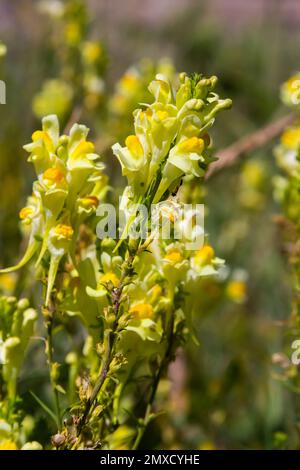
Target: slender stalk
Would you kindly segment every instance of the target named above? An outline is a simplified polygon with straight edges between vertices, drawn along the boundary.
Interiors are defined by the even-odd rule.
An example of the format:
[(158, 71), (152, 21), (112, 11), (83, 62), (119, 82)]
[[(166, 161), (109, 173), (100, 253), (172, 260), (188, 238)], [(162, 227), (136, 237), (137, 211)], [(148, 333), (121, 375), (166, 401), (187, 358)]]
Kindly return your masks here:
[(251, 134), (241, 138), (228, 147), (216, 154), (217, 160), (210, 165), (205, 177), (206, 181), (208, 179), (216, 173), (224, 168), (232, 165), (243, 155), (252, 152), (265, 145), (280, 134), (284, 129), (295, 121), (296, 116), (292, 113), (278, 119), (255, 131)]
[(105, 359), (99, 375), (93, 388), (91, 395), (87, 401), (85, 407), (84, 411), (79, 423), (77, 436), (79, 437), (85, 424), (96, 399), (98, 395), (102, 388), (107, 376), (112, 357), (112, 353), (114, 341), (114, 334), (110, 333), (108, 336), (108, 341)]
[(140, 426), (135, 440), (133, 445), (132, 450), (137, 450), (140, 444), (144, 434), (146, 428), (149, 423), (151, 414), (159, 383), (164, 372), (168, 365), (171, 360), (174, 338), (174, 311), (171, 312), (167, 336), (167, 346), (166, 350), (152, 384), (151, 392), (149, 400), (147, 404), (143, 420), (143, 422)]
[(50, 380), (53, 393), (54, 399), (58, 430), (62, 429), (61, 428), (61, 413), (59, 399), (59, 393), (56, 387), (56, 383), (53, 379), (53, 366), (54, 362), (53, 357), (53, 316), (54, 310), (53, 308), (50, 317), (47, 321), (47, 345), (46, 350), (48, 358), (49, 372), (50, 376)]
[(114, 312), (116, 319), (113, 331), (109, 333), (108, 338), (104, 361), (99, 375), (93, 388), (91, 395), (85, 404), (85, 408), (83, 413), (79, 421), (78, 429), (77, 433), (77, 437), (79, 437), (93, 407), (95, 401), (102, 388), (107, 376), (113, 355), (113, 349), (116, 336), (115, 332), (117, 328), (118, 322), (119, 311), (121, 303), (121, 299), (123, 291), (128, 274), (128, 272), (131, 268), (137, 252), (136, 253), (129, 255), (122, 273), (120, 281), (119, 286), (112, 291), (112, 304)]

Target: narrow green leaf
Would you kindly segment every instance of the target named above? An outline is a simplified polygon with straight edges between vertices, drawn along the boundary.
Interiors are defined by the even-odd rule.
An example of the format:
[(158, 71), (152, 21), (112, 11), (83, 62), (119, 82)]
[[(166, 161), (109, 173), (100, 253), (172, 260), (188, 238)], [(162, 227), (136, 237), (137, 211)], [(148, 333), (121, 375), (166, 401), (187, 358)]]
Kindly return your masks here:
[(55, 386), (55, 387), (57, 391), (63, 394), (66, 394), (66, 392), (62, 386), (58, 384)]
[(35, 393), (30, 390), (29, 392), (37, 402), (43, 409), (54, 421), (57, 426), (57, 419), (54, 413), (40, 398), (35, 395)]

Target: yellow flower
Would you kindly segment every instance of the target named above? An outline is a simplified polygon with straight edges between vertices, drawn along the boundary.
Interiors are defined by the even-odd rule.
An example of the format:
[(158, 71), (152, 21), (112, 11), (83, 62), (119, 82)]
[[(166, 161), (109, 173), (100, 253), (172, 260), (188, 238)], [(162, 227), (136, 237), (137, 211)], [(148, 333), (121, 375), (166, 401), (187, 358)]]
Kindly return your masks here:
[(199, 450), (216, 450), (216, 448), (213, 442), (208, 441), (204, 441), (201, 445), (200, 443)]
[(300, 77), (299, 75), (295, 75), (291, 77), (286, 81), (286, 86), (288, 91), (291, 93), (300, 88)]
[(62, 171), (58, 168), (48, 168), (43, 174), (43, 179), (48, 181), (51, 183), (62, 183), (64, 180), (64, 175)]
[(133, 135), (130, 135), (126, 138), (125, 143), (125, 144), (128, 149), (135, 158), (139, 158), (143, 156), (143, 148), (137, 136)]
[(72, 237), (74, 232), (72, 227), (68, 225), (64, 224), (60, 224), (56, 226), (54, 230), (55, 234), (70, 240)]
[(31, 216), (34, 212), (34, 209), (31, 207), (25, 207), (21, 209), (19, 213), (19, 216), (21, 220), (24, 220)]
[[(164, 80), (163, 79), (157, 78), (150, 83), (149, 88), (150, 91), (154, 96), (157, 101), (166, 103), (169, 101), (170, 95), (170, 86), (168, 82)], [(157, 75), (157, 77), (161, 76)]]
[(43, 82), (41, 90), (35, 95), (33, 99), (32, 106), (34, 112), (37, 117), (41, 118), (49, 114), (54, 114), (61, 118), (65, 117), (65, 115), (69, 110), (72, 103), (73, 94), (73, 90), (71, 85), (67, 82), (61, 79), (50, 79)]
[(162, 289), (160, 285), (159, 284), (155, 284), (152, 288), (150, 292), (151, 294), (150, 299), (152, 304), (153, 303), (154, 303), (161, 297), (162, 293)]
[(65, 35), (67, 42), (73, 45), (78, 43), (80, 40), (80, 29), (79, 25), (75, 22), (71, 22), (65, 26)]
[(147, 303), (140, 303), (135, 305), (130, 308), (129, 313), (133, 315), (135, 317), (140, 318), (138, 319), (151, 318), (153, 315), (153, 309), (151, 305)]
[(182, 152), (190, 153), (193, 152), (201, 154), (203, 151), (205, 146), (204, 141), (204, 140), (200, 138), (195, 137), (193, 137), (186, 139), (178, 144), (179, 150)]
[(75, 159), (83, 155), (93, 153), (95, 148), (93, 143), (88, 141), (82, 141), (84, 142), (80, 142), (73, 151), (71, 157)]
[(196, 264), (200, 266), (204, 266), (210, 264), (214, 257), (215, 257), (215, 253), (213, 248), (209, 245), (205, 245), (197, 252), (195, 256), (195, 260)]
[(243, 183), (247, 186), (248, 186), (259, 189), (263, 183), (265, 174), (264, 173), (264, 168), (260, 162), (252, 160), (245, 163), (244, 167), (243, 167), (241, 176), (242, 178), (242, 183)]
[(0, 443), (0, 450), (18, 450), (16, 443), (10, 440), (5, 440)]
[(88, 41), (83, 45), (83, 56), (85, 60), (88, 64), (92, 64), (96, 62), (101, 56), (103, 52), (103, 50), (100, 44), (96, 42)]
[(100, 285), (103, 284), (111, 282), (112, 283), (114, 287), (118, 287), (120, 280), (119, 279), (114, 272), (109, 272), (102, 275), (99, 282)]
[(80, 201), (83, 205), (88, 207), (92, 206), (97, 207), (99, 203), (99, 199), (95, 196), (86, 196), (82, 198), (81, 197)]
[(44, 143), (46, 148), (49, 152), (54, 152), (55, 150), (55, 148), (52, 140), (48, 133), (46, 131), (38, 130), (39, 131), (35, 131), (32, 135), (32, 141), (35, 142), (41, 139)]
[[(150, 109), (152, 108), (147, 108), (147, 110), (145, 111), (140, 111), (140, 115), (139, 113), (140, 119), (144, 119), (146, 117), (151, 118), (153, 114), (152, 110)], [(159, 113), (163, 111), (159, 111), (156, 113), (158, 116), (159, 118)]]
[(135, 90), (139, 83), (139, 80), (137, 76), (133, 74), (129, 73), (128, 73), (124, 75), (120, 81), (120, 87), (127, 91), (131, 91)]
[(157, 116), (161, 121), (169, 117), (169, 113), (166, 111), (162, 110), (158, 110), (156, 113)]
[(284, 82), (281, 88), (281, 97), (283, 102), (288, 105), (291, 106), (299, 105), (300, 82), (300, 73), (298, 73), (293, 76), (289, 78), (286, 82)]
[(299, 147), (300, 143), (300, 128), (298, 127), (292, 127), (294, 128), (289, 128), (283, 133), (281, 137), (281, 141), (283, 145), (290, 149), (296, 149)]
[(168, 250), (170, 251), (166, 254), (164, 259), (175, 265), (175, 264), (180, 263), (183, 259), (182, 253), (178, 250), (178, 249), (174, 248), (170, 250)]
[(120, 94), (117, 94), (112, 98), (111, 103), (112, 110), (118, 113), (122, 113), (122, 112), (126, 111), (127, 107), (127, 100), (124, 96)]
[(16, 279), (14, 275), (12, 273), (8, 273), (6, 274), (1, 274), (0, 277), (0, 288), (2, 288), (10, 292), (14, 289), (16, 283)]
[(245, 300), (246, 296), (246, 283), (242, 281), (234, 280), (232, 282), (231, 280), (227, 286), (226, 291), (227, 296), (232, 300), (236, 302), (242, 302)]

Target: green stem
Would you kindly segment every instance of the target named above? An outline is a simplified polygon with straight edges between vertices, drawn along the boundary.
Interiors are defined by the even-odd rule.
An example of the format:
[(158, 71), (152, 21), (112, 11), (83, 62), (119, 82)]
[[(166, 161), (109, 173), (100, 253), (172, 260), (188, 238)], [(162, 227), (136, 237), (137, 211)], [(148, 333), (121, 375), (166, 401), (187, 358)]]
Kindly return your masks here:
[(91, 395), (87, 401), (85, 407), (84, 411), (79, 423), (77, 436), (79, 437), (81, 433), (83, 428), (86, 423), (91, 410), (98, 395), (101, 390), (104, 383), (106, 379), (109, 369), (112, 357), (112, 352), (114, 341), (114, 333), (110, 332), (108, 336), (107, 341), (107, 346), (106, 353), (103, 364), (100, 374), (97, 379), (93, 389)]
[(168, 327), (167, 340), (167, 347), (163, 358), (156, 374), (154, 378), (151, 390), (151, 394), (145, 411), (144, 417), (140, 426), (135, 440), (133, 445), (132, 450), (136, 450), (138, 449), (144, 434), (145, 430), (149, 423), (151, 414), (159, 383), (164, 372), (171, 360), (172, 356), (173, 345), (174, 335), (174, 312), (172, 310)]
[(79, 437), (88, 419), (90, 413), (107, 377), (110, 365), (113, 355), (113, 348), (116, 336), (115, 334), (118, 324), (118, 319), (122, 293), (126, 284), (125, 282), (135, 257), (136, 253), (128, 256), (121, 277), (119, 286), (112, 291), (112, 304), (116, 320), (113, 330), (108, 335), (105, 355), (102, 367), (99, 375), (93, 388), (91, 395), (85, 404), (85, 408), (78, 425), (77, 437)]
[(57, 425), (59, 431), (61, 428), (61, 415), (59, 399), (59, 393), (56, 387), (56, 383), (53, 379), (52, 369), (54, 364), (53, 357), (53, 318), (51, 314), (51, 317), (47, 323), (47, 332), (48, 336), (47, 341), (47, 346), (46, 351), (47, 349), (48, 360), (50, 379), (52, 389), (54, 398), (56, 416), (57, 420)]

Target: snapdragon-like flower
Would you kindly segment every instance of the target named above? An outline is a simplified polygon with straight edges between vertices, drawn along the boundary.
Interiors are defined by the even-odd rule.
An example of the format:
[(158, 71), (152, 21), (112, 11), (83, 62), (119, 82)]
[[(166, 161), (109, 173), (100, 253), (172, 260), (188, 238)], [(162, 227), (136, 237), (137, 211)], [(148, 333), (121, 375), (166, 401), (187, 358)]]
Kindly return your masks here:
[(164, 195), (168, 196), (170, 192), (176, 188), (184, 176), (200, 177), (204, 175), (211, 158), (210, 154), (211, 140), (208, 134), (208, 129), (213, 125), (216, 114), (222, 109), (228, 108), (232, 103), (229, 99), (221, 100), (213, 91), (217, 81), (216, 77), (206, 78), (196, 75), (191, 78), (181, 73), (179, 90), (175, 91), (164, 75), (157, 75), (155, 80), (150, 83), (149, 89), (154, 98), (154, 102), (143, 109), (137, 109), (134, 113), (134, 120), (135, 134), (129, 135), (125, 140), (125, 147), (115, 143), (112, 148), (122, 167), (123, 175), (127, 177), (128, 185), (123, 194), (122, 206), (129, 214), (132, 203), (156, 203), (162, 200)]
[(299, 106), (300, 102), (300, 74), (299, 72), (291, 76), (287, 81), (282, 84), (281, 89), (281, 98), (284, 104), (285, 104), (292, 107)]
[(17, 378), (24, 359), (24, 355), (31, 337), (33, 333), (35, 324), (37, 320), (37, 312), (33, 309), (29, 307), (29, 301), (25, 299), (18, 300), (13, 297), (8, 297), (0, 296), (0, 358), (3, 365), (3, 377), (7, 385), (8, 394), (11, 399), (15, 399)]
[(44, 82), (41, 91), (34, 96), (32, 106), (34, 112), (37, 117), (40, 118), (50, 113), (49, 111), (56, 114), (59, 118), (63, 119), (70, 111), (72, 105), (73, 95), (73, 91), (71, 86), (65, 81), (61, 79), (52, 79)]
[(148, 59), (144, 59), (128, 69), (117, 83), (115, 91), (112, 97), (109, 101), (108, 106), (110, 113), (107, 132), (112, 136), (120, 138), (129, 134), (133, 126), (131, 121), (132, 112), (136, 109), (137, 103), (147, 103), (151, 97), (150, 91), (147, 88), (149, 83), (154, 79), (157, 74), (162, 74), (172, 82), (177, 81), (177, 74), (173, 65), (169, 59), (162, 59), (156, 63)]
[(98, 266), (98, 272), (99, 270), (97, 281), (97, 288), (95, 289), (88, 287), (87, 292), (89, 296), (99, 299), (105, 299), (107, 295), (107, 292), (110, 287), (115, 288), (119, 286), (120, 280), (120, 266), (122, 262), (122, 258), (119, 256), (113, 256), (105, 251), (103, 251), (100, 256), (101, 272)]
[(211, 245), (206, 244), (196, 252), (191, 258), (190, 263), (189, 278), (194, 280), (199, 278), (201, 276), (214, 275), (218, 273), (218, 269), (224, 264), (224, 261), (217, 257), (216, 257), (214, 249)]
[[(279, 175), (274, 178), (275, 196), (283, 206), (286, 216), (295, 223), (296, 226), (299, 226), (299, 207), (300, 199), (299, 195), (300, 173), (300, 127), (298, 121), (295, 124), (285, 129), (281, 136), (280, 143), (275, 147), (274, 152), (278, 166), (283, 170), (284, 175)], [(293, 76), (282, 85), (281, 90), (281, 97), (284, 103), (292, 107), (296, 110), (299, 110), (300, 85), (300, 73)]]
[(280, 143), (275, 147), (274, 152), (277, 162), (278, 166), (284, 170), (288, 174), (292, 175), (298, 172), (300, 167), (299, 163), (300, 141), (300, 126), (295, 125), (286, 129), (281, 136)]
[(33, 184), (33, 195), (28, 198), (28, 203), (20, 212), (20, 217), (22, 224), (29, 233), (29, 242), (28, 247), (21, 261), (15, 266), (2, 271), (7, 272), (17, 269), (23, 266), (32, 258), (35, 253), (39, 253), (36, 265), (40, 263), (47, 251), (50, 255), (50, 264), (46, 300), (46, 306), (49, 302), (50, 296), (60, 261), (64, 255), (69, 254), (74, 255), (75, 245), (80, 225), (90, 216), (95, 213), (100, 200), (104, 196), (107, 189), (107, 180), (103, 173), (104, 166), (99, 160), (99, 155), (94, 152), (94, 143), (87, 141), (88, 129), (82, 125), (74, 124), (69, 135), (59, 135), (59, 124), (56, 116), (52, 115), (44, 118), (42, 122), (42, 130), (34, 132), (32, 136), (32, 143), (23, 146), (30, 155), (28, 160), (34, 164), (37, 179)]

